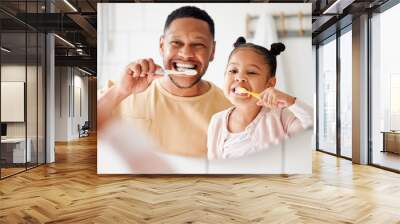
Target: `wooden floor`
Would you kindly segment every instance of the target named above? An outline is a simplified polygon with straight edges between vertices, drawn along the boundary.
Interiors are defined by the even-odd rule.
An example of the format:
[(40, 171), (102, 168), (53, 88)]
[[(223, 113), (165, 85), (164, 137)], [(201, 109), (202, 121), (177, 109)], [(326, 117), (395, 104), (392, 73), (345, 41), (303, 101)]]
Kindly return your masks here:
[(400, 154), (393, 153), (389, 152), (382, 152), (378, 150), (375, 150), (373, 156), (373, 160), (374, 164), (376, 164), (387, 167), (397, 170), (400, 170)]
[(328, 223), (400, 223), (400, 175), (373, 167), (353, 165), (348, 161), (315, 151), (313, 158), (313, 175), (269, 175), (259, 176), (255, 175), (201, 176), (97, 176), (96, 171), (96, 139), (92, 137), (80, 141), (57, 145), (56, 156), (57, 160), (55, 164), (42, 166), (0, 181), (0, 223), (178, 223)]
[(26, 170), (25, 166), (24, 168), (1, 168), (1, 176), (2, 178), (5, 177), (21, 172)]
[(25, 164), (18, 164), (18, 167), (5, 167), (7, 168), (2, 167), (1, 170), (1, 178), (5, 178), (9, 176), (14, 175), (18, 173), (26, 171), (27, 169), (31, 169), (36, 167), (37, 166), (36, 162), (35, 164), (31, 163), (27, 163), (27, 167), (25, 167)]

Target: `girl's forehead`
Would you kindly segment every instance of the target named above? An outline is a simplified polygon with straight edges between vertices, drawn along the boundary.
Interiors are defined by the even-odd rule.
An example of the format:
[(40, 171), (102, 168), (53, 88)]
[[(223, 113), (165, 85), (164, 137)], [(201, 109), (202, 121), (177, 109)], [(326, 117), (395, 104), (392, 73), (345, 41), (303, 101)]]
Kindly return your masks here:
[(240, 48), (235, 51), (232, 55), (232, 56), (241, 57), (250, 57), (263, 59), (263, 55), (256, 51), (258, 50), (255, 49), (250, 47), (246, 47), (244, 48)]
[(234, 52), (233, 53), (230, 59), (230, 62), (237, 62), (235, 61), (242, 63), (249, 62), (261, 64), (266, 64), (266, 62), (264, 56), (262, 55), (254, 49), (249, 47), (245, 47), (247, 48), (238, 49)]

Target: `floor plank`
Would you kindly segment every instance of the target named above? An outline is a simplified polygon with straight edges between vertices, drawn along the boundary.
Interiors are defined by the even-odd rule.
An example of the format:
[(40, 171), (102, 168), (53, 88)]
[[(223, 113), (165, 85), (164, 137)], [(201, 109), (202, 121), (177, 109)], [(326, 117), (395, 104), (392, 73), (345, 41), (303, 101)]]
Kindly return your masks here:
[(400, 223), (400, 175), (369, 166), (355, 165), (349, 161), (318, 152), (313, 153), (313, 175), (219, 175), (215, 176), (197, 175), (187, 175), (183, 176), (171, 175), (147, 176), (115, 175), (100, 176), (96, 174), (96, 140), (94, 136), (65, 144), (59, 143), (56, 147), (56, 163), (39, 167), (0, 181), (0, 223)]

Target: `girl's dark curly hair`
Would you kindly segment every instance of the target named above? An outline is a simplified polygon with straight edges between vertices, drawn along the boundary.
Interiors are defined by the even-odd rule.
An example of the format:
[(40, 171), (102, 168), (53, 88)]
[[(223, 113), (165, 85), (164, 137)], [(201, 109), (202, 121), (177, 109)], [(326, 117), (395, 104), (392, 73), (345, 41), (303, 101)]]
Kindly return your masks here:
[(246, 43), (246, 42), (245, 38), (241, 36), (241, 37), (237, 38), (237, 39), (234, 44), (234, 48), (230, 54), (229, 56), (229, 60), (235, 51), (245, 48), (250, 48), (255, 50), (255, 52), (263, 56), (263, 57), (265, 61), (270, 67), (271, 71), (271, 75), (274, 77), (275, 76), (277, 64), (276, 57), (278, 55), (283, 51), (285, 50), (285, 45), (282, 43), (274, 43), (270, 46), (270, 50), (262, 46), (251, 43)]

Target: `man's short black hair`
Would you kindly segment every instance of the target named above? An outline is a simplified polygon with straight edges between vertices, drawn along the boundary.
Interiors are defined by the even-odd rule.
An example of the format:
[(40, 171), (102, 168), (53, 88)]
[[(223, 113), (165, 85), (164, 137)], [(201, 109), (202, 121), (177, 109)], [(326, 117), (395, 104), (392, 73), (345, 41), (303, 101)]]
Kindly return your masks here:
[(171, 13), (168, 16), (166, 20), (164, 28), (164, 32), (167, 30), (170, 25), (175, 19), (184, 18), (193, 18), (205, 21), (208, 25), (213, 38), (215, 33), (214, 26), (214, 22), (207, 12), (194, 6), (184, 6), (175, 10)]

